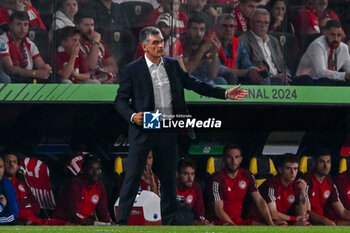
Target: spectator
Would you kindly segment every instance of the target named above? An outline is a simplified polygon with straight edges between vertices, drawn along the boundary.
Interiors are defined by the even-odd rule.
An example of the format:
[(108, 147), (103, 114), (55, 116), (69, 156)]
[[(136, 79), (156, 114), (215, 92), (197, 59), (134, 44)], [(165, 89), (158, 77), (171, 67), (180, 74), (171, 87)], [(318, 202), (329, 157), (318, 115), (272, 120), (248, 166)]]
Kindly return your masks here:
[(9, 24), (11, 23), (10, 16), (11, 14), (17, 11), (25, 12), (28, 14), (29, 18), (29, 27), (46, 29), (46, 28), (38, 12), (31, 4), (29, 0), (4, 0), (3, 8), (2, 6), (0, 9), (0, 13), (1, 17), (0, 20), (0, 24), (5, 23)]
[[(52, 72), (50, 65), (46, 64), (41, 57), (37, 47), (27, 36), (29, 28), (29, 17), (27, 13), (19, 11), (14, 13), (10, 17), (9, 31), (0, 36), (0, 43), (5, 43), (7, 48), (3, 51), (0, 51), (1, 62), (5, 71), (11, 78), (11, 82), (18, 83), (29, 83), (36, 79), (47, 80)], [(33, 69), (35, 66), (36, 70)]]
[(217, 18), (217, 13), (213, 7), (209, 6), (208, 8), (207, 3), (208, 0), (188, 0), (187, 3), (181, 5), (181, 10), (186, 13), (186, 15), (190, 18), (194, 16), (199, 16), (201, 17), (207, 22), (206, 29), (207, 32), (214, 26)]
[(228, 145), (224, 148), (223, 157), (225, 167), (214, 176), (208, 186), (208, 192), (210, 200), (210, 210), (206, 213), (210, 216), (209, 220), (213, 220), (215, 225), (249, 225), (264, 224), (256, 222), (252, 219), (242, 219), (241, 216), (243, 207), (243, 203), (246, 195), (250, 195), (256, 204), (260, 213), (265, 221), (270, 225), (274, 225), (266, 203), (257, 189), (256, 183), (253, 175), (247, 170), (239, 167), (243, 158), (241, 154), (241, 149), (236, 145)]
[(329, 20), (326, 25), (324, 34), (312, 42), (302, 57), (298, 67), (296, 75), (300, 76), (295, 79), (296, 82), (303, 82), (304, 80), (313, 79), (311, 84), (320, 85), (342, 85), (347, 84), (350, 79), (350, 58), (347, 45), (341, 42), (342, 34), (341, 24), (335, 20)]
[(82, 225), (92, 225), (97, 221), (105, 223), (110, 223), (111, 219), (108, 212), (108, 204), (107, 195), (103, 184), (99, 180), (101, 172), (101, 166), (100, 161), (97, 157), (91, 156), (85, 156), (83, 161), (82, 168), (80, 175), (71, 179), (63, 188), (60, 193), (54, 214), (55, 218), (64, 220), (72, 223)]
[(104, 34), (105, 31), (111, 31), (123, 28), (127, 25), (125, 25), (124, 14), (120, 5), (120, 4), (112, 2), (112, 0), (90, 0), (85, 4), (81, 4), (80, 7), (82, 9), (86, 9), (93, 13), (93, 17), (95, 20), (95, 26), (96, 30), (103, 34)]
[(258, 72), (257, 68), (252, 65), (247, 52), (242, 41), (235, 37), (234, 38), (235, 28), (235, 21), (233, 16), (228, 14), (222, 14), (219, 18), (217, 23), (216, 30), (217, 35), (222, 45), (219, 51), (219, 58), (222, 65), (224, 71), (220, 72), (231, 72), (239, 78), (239, 83), (252, 84), (263, 84), (264, 80)]
[[(183, 55), (183, 49), (180, 40), (176, 38), (172, 35), (171, 28), (173, 19), (171, 15), (168, 13), (162, 13), (158, 18), (156, 22), (156, 25), (160, 30), (164, 39), (164, 55), (168, 57), (171, 57), (176, 58), (177, 62), (178, 61), (182, 68), (184, 68)], [(144, 52), (140, 43), (137, 48), (136, 58), (143, 56)]]
[(19, 208), (19, 210), (17, 218), (22, 224), (27, 225), (66, 225), (65, 221), (54, 219), (45, 219), (39, 217), (40, 211), (40, 206), (38, 202), (32, 192), (30, 188), (27, 184), (24, 176), (22, 171), (19, 170), (18, 157), (14, 154), (9, 153), (4, 156), (5, 170), (5, 175), (12, 183), (15, 189), (16, 197)]
[(172, 27), (174, 31), (174, 36), (177, 38), (183, 33), (186, 31), (188, 17), (185, 12), (178, 10), (180, 9), (180, 5), (179, 0), (161, 0), (160, 5), (157, 9), (153, 10), (146, 20), (146, 26), (152, 26), (156, 25), (156, 21), (161, 14), (165, 13), (169, 13), (173, 18)]
[[(309, 196), (311, 207), (311, 211), (309, 211), (311, 223), (314, 225), (350, 225), (350, 210), (346, 210), (341, 202), (340, 203), (338, 192), (335, 185), (328, 176), (331, 169), (331, 156), (328, 150), (320, 149), (314, 152), (315, 167), (314, 171), (309, 173), (304, 177), (309, 186)], [(333, 209), (336, 214), (336, 216), (330, 214), (329, 209)], [(335, 220), (342, 219), (338, 221)]]
[(189, 205), (194, 216), (194, 225), (211, 225), (209, 221), (205, 217), (203, 200), (201, 187), (198, 183), (193, 180), (195, 180), (196, 164), (191, 160), (187, 159), (183, 159), (179, 161), (177, 172), (177, 196), (183, 197), (185, 203)]
[(183, 46), (184, 50), (184, 63), (187, 70), (189, 74), (196, 76), (199, 80), (215, 84), (227, 84), (226, 80), (222, 77), (218, 77), (220, 66), (219, 67), (218, 51), (221, 45), (221, 43), (214, 32), (206, 41), (204, 40), (205, 30), (205, 21), (201, 18), (196, 16), (191, 18), (190, 18), (188, 26), (186, 33), (181, 36), (181, 42)]
[(91, 15), (83, 14), (78, 14), (75, 21), (77, 25), (77, 28), (81, 31), (80, 44), (80, 49), (83, 54), (89, 69), (91, 75), (93, 79), (97, 80), (101, 83), (106, 84), (111, 84), (117, 82), (116, 73), (118, 72), (118, 68), (116, 63), (110, 53), (106, 45), (101, 40), (101, 35), (95, 31), (94, 17), (93, 19)]
[(79, 48), (80, 32), (77, 28), (73, 27), (65, 27), (58, 32), (60, 44), (57, 49), (56, 54), (56, 66), (57, 74), (60, 75), (61, 81), (63, 83), (78, 83), (97, 84), (101, 83), (99, 81), (92, 79), (87, 65), (83, 55)]
[(261, 0), (240, 0), (240, 2), (238, 6), (234, 9), (234, 13), (233, 13), (235, 21), (236, 28), (236, 32), (240, 33), (243, 32), (247, 31), (249, 28), (249, 21), (251, 16), (253, 12), (259, 4)]
[(50, 35), (52, 35), (53, 31), (56, 30), (69, 26), (75, 27), (74, 21), (74, 17), (78, 11), (78, 4), (77, 0), (61, 0), (59, 1), (58, 2), (58, 9), (54, 15), (54, 20), (51, 27), (50, 31)]
[(322, 19), (326, 17), (329, 17), (339, 22), (340, 24), (340, 22), (339, 18), (335, 12), (327, 8), (328, 4), (328, 0), (310, 0), (306, 5), (295, 18), (296, 33), (300, 36), (307, 34), (320, 33), (320, 26), (319, 24)]
[[(300, 178), (296, 180), (299, 164), (299, 158), (291, 154), (284, 154), (278, 168), (278, 175), (277, 175), (266, 180), (259, 188), (261, 194), (267, 203), (273, 220), (276, 225), (284, 226), (289, 225), (309, 225), (307, 212), (310, 207), (308, 200), (307, 185), (305, 181)], [(254, 216), (254, 208), (252, 212)]]
[(0, 225), (13, 225), (16, 221), (18, 210), (18, 206), (16, 200), (16, 196), (14, 188), (10, 181), (6, 178), (4, 177), (5, 169), (4, 162), (3, 158), (0, 157)]
[(295, 30), (293, 24), (287, 20), (286, 15), (287, 8), (286, 4), (286, 0), (273, 0), (268, 3), (268, 7), (271, 13), (271, 20), (269, 28), (269, 32), (283, 32), (295, 34)]
[(267, 10), (262, 8), (257, 8), (253, 13), (250, 21), (251, 29), (243, 34), (238, 38), (243, 42), (246, 49), (252, 62), (259, 70), (264, 71), (268, 74), (266, 78), (272, 80), (268, 82), (274, 85), (288, 84), (291, 80), (290, 79), (291, 76), (285, 64), (278, 40), (272, 36), (268, 34), (268, 30), (270, 21), (270, 14)]

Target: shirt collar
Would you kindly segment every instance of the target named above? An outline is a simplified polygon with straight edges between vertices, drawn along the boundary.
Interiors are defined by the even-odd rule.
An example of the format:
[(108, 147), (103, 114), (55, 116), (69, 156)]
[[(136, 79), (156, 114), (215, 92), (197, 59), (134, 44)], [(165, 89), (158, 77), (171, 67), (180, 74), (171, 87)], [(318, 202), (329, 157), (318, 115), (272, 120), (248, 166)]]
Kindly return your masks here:
[(157, 67), (164, 64), (163, 59), (161, 56), (161, 61), (159, 65), (158, 66), (147, 58), (146, 54), (144, 54), (144, 59), (145, 57), (146, 63), (148, 68), (151, 68), (153, 65)]
[(264, 43), (269, 41), (269, 38), (267, 34), (265, 37), (265, 41), (260, 37), (253, 32), (253, 30), (251, 30), (251, 32), (257, 41), (260, 41)]

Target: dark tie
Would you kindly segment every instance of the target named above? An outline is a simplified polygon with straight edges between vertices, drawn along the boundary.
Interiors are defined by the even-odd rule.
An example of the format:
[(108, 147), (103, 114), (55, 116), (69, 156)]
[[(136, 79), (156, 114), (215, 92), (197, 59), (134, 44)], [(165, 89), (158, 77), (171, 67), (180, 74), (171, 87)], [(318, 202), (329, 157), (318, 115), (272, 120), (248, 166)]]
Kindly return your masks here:
[(331, 47), (328, 59), (328, 69), (334, 71), (335, 69), (334, 53), (334, 49), (332, 48)]

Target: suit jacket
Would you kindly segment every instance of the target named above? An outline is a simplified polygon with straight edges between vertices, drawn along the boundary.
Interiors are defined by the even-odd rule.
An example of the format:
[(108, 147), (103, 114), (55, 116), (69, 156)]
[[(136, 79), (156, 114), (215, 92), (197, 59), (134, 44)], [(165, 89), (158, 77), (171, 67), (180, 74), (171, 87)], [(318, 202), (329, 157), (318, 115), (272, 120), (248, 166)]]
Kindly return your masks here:
[[(268, 64), (262, 50), (258, 44), (254, 36), (251, 31), (247, 31), (238, 38), (243, 42), (246, 49), (249, 55), (251, 61), (253, 65), (258, 67), (262, 65), (266, 66), (270, 73)], [(288, 68), (285, 65), (282, 53), (280, 48), (280, 44), (278, 40), (272, 36), (268, 35), (269, 39), (269, 41), (267, 42), (271, 52), (272, 60), (278, 72), (279, 73), (283, 73), (284, 68), (285, 69), (287, 70), (287, 74), (289, 74)]]
[[(152, 81), (144, 56), (142, 56), (125, 67), (121, 74), (121, 81), (115, 101), (116, 110), (130, 123), (129, 128), (129, 142), (143, 143), (147, 138), (150, 131), (149, 130), (145, 130), (140, 126), (131, 123), (130, 119), (133, 113), (149, 111), (154, 111), (155, 109), (154, 97)], [(183, 70), (175, 59), (163, 57), (164, 66), (169, 79), (172, 96), (172, 103), (174, 111), (174, 114), (188, 114), (188, 110), (186, 104), (184, 94), (184, 88), (195, 91), (199, 94), (216, 98), (225, 99), (225, 93), (226, 89), (220, 87), (216, 87), (200, 81), (193, 77)], [(193, 140), (195, 136), (193, 129), (187, 129), (186, 132)]]

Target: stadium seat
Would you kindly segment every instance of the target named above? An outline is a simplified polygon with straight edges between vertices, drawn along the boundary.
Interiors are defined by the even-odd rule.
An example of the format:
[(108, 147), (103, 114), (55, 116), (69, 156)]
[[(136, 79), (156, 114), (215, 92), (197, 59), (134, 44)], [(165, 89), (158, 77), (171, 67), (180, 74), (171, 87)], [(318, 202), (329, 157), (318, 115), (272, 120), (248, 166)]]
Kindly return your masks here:
[(103, 40), (106, 44), (112, 56), (118, 64), (119, 70), (121, 70), (124, 66), (132, 61), (133, 61), (134, 55), (136, 51), (136, 40), (128, 30), (120, 29), (122, 30), (105, 30), (102, 34), (102, 38)]
[(342, 158), (339, 163), (339, 174), (347, 171), (347, 169), (349, 162), (349, 157), (344, 157), (346, 158)]
[(115, 159), (114, 166), (114, 172), (119, 175), (121, 175), (124, 171), (124, 170), (126, 163), (126, 158), (123, 158), (119, 156)]
[(270, 158), (266, 156), (261, 156), (257, 157), (254, 157), (250, 160), (249, 169), (255, 177), (256, 179), (257, 184), (258, 188), (268, 177), (275, 176), (277, 173), (275, 166), (271, 158)]
[(299, 171), (303, 173), (304, 174), (305, 174), (309, 171), (312, 171), (314, 166), (314, 161), (313, 157), (304, 156), (300, 159), (299, 170)]
[(125, 2), (121, 3), (121, 8), (124, 13), (127, 17), (125, 19), (127, 24), (129, 28), (140, 28), (144, 26), (144, 21), (149, 14), (153, 11), (153, 7), (152, 4), (145, 2), (135, 1), (131, 1), (129, 2)]
[(49, 39), (48, 32), (45, 30), (41, 28), (30, 28), (28, 32), (28, 36), (30, 40), (34, 42), (38, 48), (41, 56), (44, 60), (45, 62), (49, 62), (49, 56), (50, 52), (49, 44), (51, 43), (48, 43)]
[(25, 178), (34, 195), (37, 199), (40, 205), (40, 208), (44, 210), (53, 210), (55, 207), (55, 200), (51, 186), (50, 177), (50, 173), (48, 167), (40, 160), (33, 158), (27, 157), (20, 161), (21, 168), (24, 172)]
[(219, 171), (224, 168), (224, 163), (221, 157), (210, 157), (207, 161), (207, 169), (206, 169), (208, 174), (211, 175), (218, 171)]

